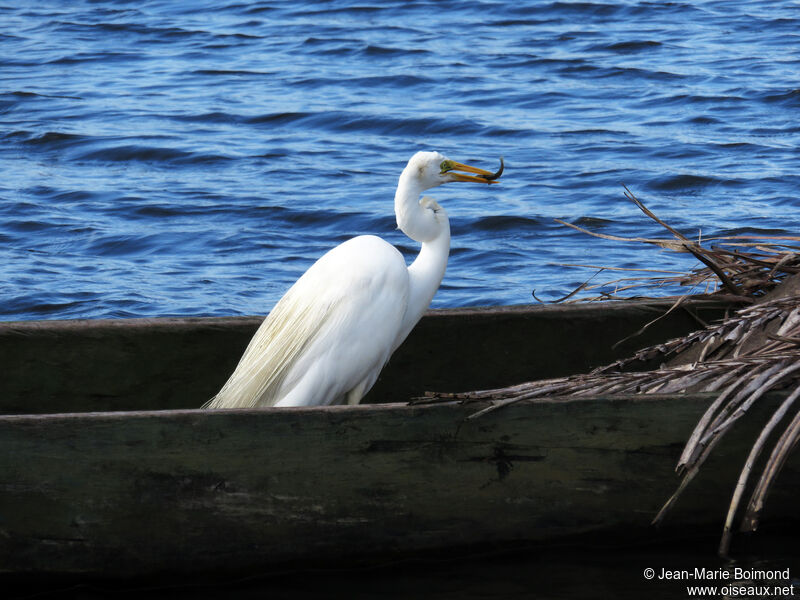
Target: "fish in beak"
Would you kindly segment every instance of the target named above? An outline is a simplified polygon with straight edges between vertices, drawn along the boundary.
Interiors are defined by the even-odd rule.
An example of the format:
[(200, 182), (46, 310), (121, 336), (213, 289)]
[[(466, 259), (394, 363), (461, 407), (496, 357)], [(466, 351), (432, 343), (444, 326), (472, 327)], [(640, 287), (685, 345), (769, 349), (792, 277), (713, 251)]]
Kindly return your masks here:
[[(442, 163), (441, 170), (442, 174), (446, 173), (450, 173), (453, 181), (460, 181), (484, 183), (488, 184), (497, 183), (499, 178), (503, 172), (504, 168), (503, 158), (501, 156), (500, 160), (501, 164), (499, 169), (494, 173), (490, 171), (450, 160), (447, 160)], [(464, 173), (471, 173), (475, 175), (468, 175)]]

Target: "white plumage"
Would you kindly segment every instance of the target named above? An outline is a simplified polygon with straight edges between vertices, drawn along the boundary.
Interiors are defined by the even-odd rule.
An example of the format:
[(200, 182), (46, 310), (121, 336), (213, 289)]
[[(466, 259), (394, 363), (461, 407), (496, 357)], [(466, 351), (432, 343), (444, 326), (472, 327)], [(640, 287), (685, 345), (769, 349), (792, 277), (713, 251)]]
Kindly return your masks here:
[[(301, 406), (344, 403), (357, 404), (373, 385), (383, 367), (428, 307), (443, 277), (449, 252), (450, 232), (446, 213), (434, 200), (420, 197), (423, 190), (451, 181), (471, 181), (490, 183), (500, 175), (451, 161), (437, 152), (419, 152), (412, 157), (400, 177), (395, 198), (395, 209), (398, 225), (408, 236), (422, 244), (420, 254), (408, 268), (400, 252), (389, 243), (375, 236), (367, 235), (350, 239), (329, 251), (310, 267), (279, 301), (253, 337), (234, 372), (216, 396), (206, 404), (206, 408), (245, 408), (275, 406)], [(477, 173), (479, 177), (465, 175), (455, 170)]]

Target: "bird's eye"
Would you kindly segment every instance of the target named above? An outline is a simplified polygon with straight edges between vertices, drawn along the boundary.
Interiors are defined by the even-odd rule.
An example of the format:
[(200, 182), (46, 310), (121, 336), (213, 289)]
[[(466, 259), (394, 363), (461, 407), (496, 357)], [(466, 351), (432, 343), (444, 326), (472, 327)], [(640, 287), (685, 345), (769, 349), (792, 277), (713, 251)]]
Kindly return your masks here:
[(440, 174), (443, 174), (448, 172), (454, 169), (454, 166), (453, 161), (449, 160), (444, 160), (440, 165), (440, 170), (441, 168)]

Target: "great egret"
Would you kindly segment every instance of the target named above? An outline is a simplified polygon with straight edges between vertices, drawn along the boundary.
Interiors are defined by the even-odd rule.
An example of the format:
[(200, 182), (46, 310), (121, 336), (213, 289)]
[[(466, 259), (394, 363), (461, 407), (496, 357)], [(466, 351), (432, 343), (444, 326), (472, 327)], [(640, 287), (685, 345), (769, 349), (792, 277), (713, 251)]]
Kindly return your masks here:
[(449, 254), (450, 234), (449, 220), (443, 208), (431, 198), (419, 196), (425, 190), (452, 181), (494, 183), (503, 170), (494, 173), (450, 160), (438, 152), (418, 152), (410, 160), (400, 176), (395, 196), (395, 210), (398, 227), (410, 238), (421, 243), (421, 251), (408, 268), (402, 254), (391, 244), (371, 234), (355, 237), (330, 250), (313, 264), (279, 301), (254, 335), (233, 373), (216, 396), (206, 404), (206, 408), (235, 408), (303, 406), (346, 403), (357, 404), (370, 389), (391, 355), (405, 339), (428, 307), (443, 278)]

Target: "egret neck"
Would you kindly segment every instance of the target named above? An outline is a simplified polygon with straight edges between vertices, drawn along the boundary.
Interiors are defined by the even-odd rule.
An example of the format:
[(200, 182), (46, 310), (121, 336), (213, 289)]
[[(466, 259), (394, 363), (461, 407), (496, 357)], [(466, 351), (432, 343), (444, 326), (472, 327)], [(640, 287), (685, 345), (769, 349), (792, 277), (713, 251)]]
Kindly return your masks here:
[(409, 280), (409, 295), (407, 307), (398, 338), (395, 343), (395, 349), (403, 342), (430, 304), (443, 278), (447, 264), (450, 246), (450, 231), (449, 220), (445, 210), (432, 199), (427, 197), (420, 199), (420, 195), (427, 188), (422, 185), (418, 177), (407, 167), (401, 175), (395, 196), (395, 209), (398, 227), (410, 238), (421, 243), (420, 253), (408, 268)]

